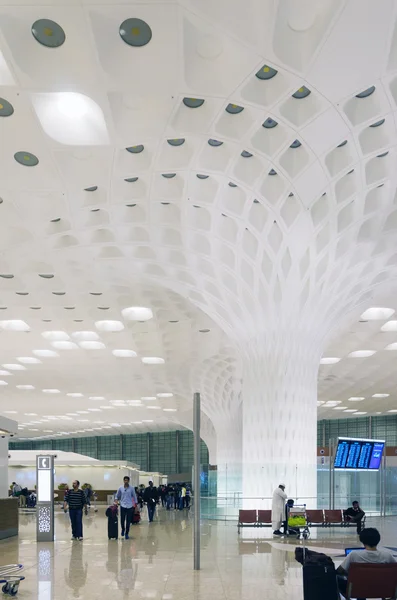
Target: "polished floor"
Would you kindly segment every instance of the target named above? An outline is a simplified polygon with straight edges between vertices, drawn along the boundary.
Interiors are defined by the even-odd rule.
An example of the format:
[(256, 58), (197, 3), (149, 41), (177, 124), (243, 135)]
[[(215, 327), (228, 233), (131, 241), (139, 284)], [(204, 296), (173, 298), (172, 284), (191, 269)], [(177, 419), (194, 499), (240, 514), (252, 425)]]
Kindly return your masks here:
[[(20, 537), (0, 542), (1, 564), (23, 563), (26, 580), (21, 583), (18, 597), (44, 600), (82, 598), (88, 600), (92, 598), (174, 600), (231, 600), (269, 598), (273, 600), (302, 600), (301, 566), (294, 560), (294, 547), (301, 543), (294, 539), (273, 539), (269, 529), (254, 530), (245, 528), (238, 536), (236, 524), (220, 522), (202, 522), (201, 572), (193, 572), (192, 543), (192, 522), (190, 513), (168, 512), (160, 509), (154, 523), (149, 524), (144, 516), (142, 523), (132, 528), (132, 539), (113, 541), (107, 540), (107, 523), (102, 506), (97, 513), (84, 518), (84, 542), (72, 542), (68, 516), (58, 509), (56, 515), (56, 541), (52, 543), (35, 543), (35, 515), (20, 514)], [(336, 564), (340, 564), (343, 548), (357, 545), (357, 537), (353, 529), (313, 530), (311, 539), (307, 541), (307, 547), (322, 549), (333, 556)], [(377, 526), (382, 534), (382, 545), (394, 547), (397, 541), (397, 518), (369, 519), (366, 526)]]

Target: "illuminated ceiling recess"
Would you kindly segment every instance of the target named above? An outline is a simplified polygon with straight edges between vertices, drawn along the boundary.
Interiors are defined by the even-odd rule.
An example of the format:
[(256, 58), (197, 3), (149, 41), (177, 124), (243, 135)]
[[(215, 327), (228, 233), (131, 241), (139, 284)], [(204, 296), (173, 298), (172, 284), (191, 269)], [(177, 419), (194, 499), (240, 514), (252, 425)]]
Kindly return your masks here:
[[(3, 3), (0, 24), (0, 114), (2, 153), (0, 167), (0, 377), (4, 409), (15, 411), (22, 438), (113, 435), (191, 427), (192, 392), (202, 392), (204, 439), (223, 464), (249, 450), (268, 466), (267, 448), (292, 454), (297, 445), (307, 465), (316, 440), (298, 414), (294, 440), (280, 431), (285, 448), (273, 436), (303, 402), (305, 419), (315, 409), (319, 419), (385, 415), (396, 409), (397, 292), (397, 200), (395, 114), (397, 110), (397, 19), (393, 2), (367, 3), (358, 20), (354, 0), (250, 2), (243, 16), (239, 1), (220, 2), (84, 2), (51, 1), (39, 3)], [(287, 375), (271, 389), (280, 372)], [(268, 471), (262, 480), (274, 481)]]

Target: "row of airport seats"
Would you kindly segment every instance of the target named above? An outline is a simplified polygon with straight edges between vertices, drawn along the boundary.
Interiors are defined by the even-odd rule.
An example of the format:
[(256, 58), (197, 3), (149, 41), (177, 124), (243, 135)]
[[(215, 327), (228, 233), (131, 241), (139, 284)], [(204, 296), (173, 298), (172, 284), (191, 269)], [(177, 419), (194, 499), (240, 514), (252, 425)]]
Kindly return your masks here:
[[(344, 527), (352, 526), (356, 527), (356, 523), (349, 522), (344, 520), (342, 509), (306, 509), (306, 520), (308, 526), (321, 527), (339, 526)], [(239, 510), (238, 527), (238, 533), (242, 527), (270, 527), (272, 523), (271, 510), (253, 509), (247, 509), (245, 510)], [(362, 527), (364, 527), (365, 515), (362, 522)]]

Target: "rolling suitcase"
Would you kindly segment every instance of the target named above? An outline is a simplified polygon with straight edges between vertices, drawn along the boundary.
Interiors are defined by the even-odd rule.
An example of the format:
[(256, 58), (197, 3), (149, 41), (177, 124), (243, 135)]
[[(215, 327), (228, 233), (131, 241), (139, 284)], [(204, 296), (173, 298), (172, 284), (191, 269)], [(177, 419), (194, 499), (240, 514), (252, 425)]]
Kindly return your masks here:
[(339, 600), (340, 597), (338, 592), (335, 568), (331, 566), (321, 565), (303, 565), (303, 596), (304, 600)]
[(118, 518), (117, 511), (115, 511), (110, 508), (108, 508), (106, 512), (106, 515), (108, 519), (108, 536), (109, 540), (112, 539), (118, 539)]

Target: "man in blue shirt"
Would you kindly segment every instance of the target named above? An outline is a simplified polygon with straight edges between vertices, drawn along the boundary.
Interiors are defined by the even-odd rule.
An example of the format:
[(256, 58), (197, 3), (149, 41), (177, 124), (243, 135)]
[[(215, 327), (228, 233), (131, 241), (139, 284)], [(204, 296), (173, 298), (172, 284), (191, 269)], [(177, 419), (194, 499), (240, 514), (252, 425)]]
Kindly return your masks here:
[(121, 537), (125, 535), (125, 539), (129, 539), (129, 535), (130, 525), (132, 521), (134, 509), (137, 504), (137, 499), (134, 487), (130, 486), (130, 478), (126, 475), (123, 479), (124, 485), (119, 488), (117, 492), (116, 497), (121, 509)]

